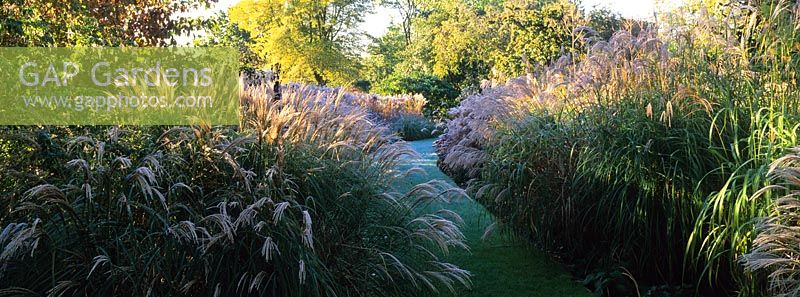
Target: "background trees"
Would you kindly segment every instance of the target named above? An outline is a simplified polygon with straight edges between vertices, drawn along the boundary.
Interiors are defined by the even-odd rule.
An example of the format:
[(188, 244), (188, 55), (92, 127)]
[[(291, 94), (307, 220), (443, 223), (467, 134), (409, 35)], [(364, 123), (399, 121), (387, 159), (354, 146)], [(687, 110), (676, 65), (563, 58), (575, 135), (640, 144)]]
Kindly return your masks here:
[[(72, 45), (143, 46), (175, 45), (175, 35), (189, 32), (202, 25), (209, 35), (193, 44), (232, 46), (241, 50), (241, 61), (244, 68), (269, 68), (280, 71), (284, 80), (329, 85), (349, 86), (360, 79), (365, 90), (371, 85), (381, 85), (380, 91), (397, 90), (385, 87), (401, 80), (422, 82), (409, 89), (418, 90), (425, 86), (448, 86), (444, 89), (473, 90), (485, 79), (501, 80), (522, 74), (532, 65), (546, 63), (563, 52), (574, 52), (577, 37), (573, 29), (589, 24), (604, 38), (619, 27), (620, 18), (607, 12), (586, 14), (573, 3), (563, 0), (321, 0), (244, 0), (225, 13), (203, 21), (185, 13), (199, 7), (207, 6), (217, 0), (156, 1), (152, 0), (123, 0), (113, 6), (98, 0), (73, 1), (11, 0), (4, 3), (0, 16), (0, 44), (7, 46), (68, 46)], [(358, 27), (376, 3), (397, 9), (401, 17), (384, 36), (372, 38), (365, 48), (363, 42), (365, 35)], [(448, 98), (427, 98), (432, 101), (453, 101)], [(443, 93), (436, 90), (424, 90), (428, 94)]]
[[(246, 69), (267, 68), (280, 72), (282, 80), (325, 85), (348, 86), (357, 85), (365, 91), (376, 85), (379, 92), (415, 90), (425, 94), (448, 94), (439, 98), (426, 98), (441, 111), (453, 106), (442, 102), (457, 102), (450, 94), (474, 91), (485, 78), (499, 81), (522, 75), (536, 65), (542, 65), (563, 53), (574, 53), (584, 45), (575, 29), (589, 24), (600, 37), (606, 38), (620, 26), (619, 17), (606, 11), (586, 13), (568, 0), (248, 0), (241, 1), (227, 12), (204, 20), (191, 17), (190, 10), (209, 5), (217, 0), (121, 0), (112, 5), (100, 0), (60, 1), (30, 0), (11, 0), (3, 3), (0, 12), (0, 46), (61, 46), (84, 45), (127, 46), (157, 46), (176, 45), (175, 37), (203, 26), (207, 36), (193, 43), (200, 46), (231, 46), (240, 49), (242, 66)], [(365, 43), (366, 35), (358, 27), (376, 3), (396, 9), (401, 17), (384, 36), (373, 37)], [(395, 88), (401, 80), (407, 88)]]
[(400, 26), (395, 25), (390, 27), (385, 35), (376, 38), (372, 37), (371, 43), (367, 46), (367, 54), (364, 58), (364, 67), (362, 70), (362, 78), (371, 82), (378, 82), (390, 76), (398, 65), (407, 59), (405, 50), (408, 46), (403, 30)]
[[(364, 62), (362, 77), (371, 81), (377, 92), (397, 91), (397, 82), (420, 82), (419, 78), (424, 76), (426, 81), (441, 80), (441, 83), (429, 84), (421, 83), (409, 89), (420, 90), (426, 86), (441, 86), (445, 84), (459, 92), (475, 90), (485, 78), (500, 81), (522, 75), (536, 65), (543, 65), (564, 53), (577, 53), (585, 44), (581, 41), (588, 37), (608, 37), (621, 26), (621, 18), (607, 10), (594, 10), (589, 13), (584, 12), (573, 2), (562, 0), (451, 0), (434, 1), (418, 0), (414, 1), (383, 1), (400, 10), (402, 23), (390, 29), (384, 37), (374, 39), (367, 52)], [(442, 111), (454, 106), (445, 102), (458, 103), (450, 98), (431, 98), (425, 97)], [(575, 30), (584, 26), (591, 26), (594, 30)], [(428, 94), (438, 94), (438, 90), (424, 90)], [(405, 32), (410, 25), (411, 31)]]

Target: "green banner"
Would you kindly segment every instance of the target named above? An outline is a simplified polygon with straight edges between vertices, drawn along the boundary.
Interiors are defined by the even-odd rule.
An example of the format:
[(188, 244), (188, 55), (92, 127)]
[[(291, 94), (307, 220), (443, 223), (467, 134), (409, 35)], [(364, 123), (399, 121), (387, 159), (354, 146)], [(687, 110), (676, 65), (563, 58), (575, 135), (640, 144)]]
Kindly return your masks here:
[(239, 101), (238, 54), (234, 48), (188, 48), (0, 48), (0, 125), (190, 125), (194, 124), (231, 125), (238, 124)]

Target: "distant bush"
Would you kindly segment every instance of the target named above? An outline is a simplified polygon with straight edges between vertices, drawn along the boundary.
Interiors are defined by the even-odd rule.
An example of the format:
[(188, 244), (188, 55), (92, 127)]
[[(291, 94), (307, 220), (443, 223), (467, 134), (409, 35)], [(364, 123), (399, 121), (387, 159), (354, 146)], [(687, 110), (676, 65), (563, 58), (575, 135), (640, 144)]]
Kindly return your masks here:
[(372, 85), (370, 81), (366, 80), (359, 80), (354, 83), (353, 84), (353, 88), (354, 88), (359, 91), (365, 93), (369, 93), (371, 90)]
[(434, 123), (422, 115), (416, 115), (410, 114), (408, 115), (402, 115), (392, 119), (389, 125), (391, 130), (396, 132), (398, 136), (407, 141), (411, 141), (432, 138), (438, 136), (439, 134)]
[(460, 95), (460, 91), (451, 84), (446, 81), (431, 75), (419, 74), (408, 76), (397, 74), (393, 74), (384, 80), (373, 85), (372, 91), (376, 93), (388, 95), (397, 94), (420, 94), (426, 98), (428, 103), (425, 107), (425, 115), (430, 117), (441, 118), (445, 115), (447, 110), (458, 105), (458, 99)]

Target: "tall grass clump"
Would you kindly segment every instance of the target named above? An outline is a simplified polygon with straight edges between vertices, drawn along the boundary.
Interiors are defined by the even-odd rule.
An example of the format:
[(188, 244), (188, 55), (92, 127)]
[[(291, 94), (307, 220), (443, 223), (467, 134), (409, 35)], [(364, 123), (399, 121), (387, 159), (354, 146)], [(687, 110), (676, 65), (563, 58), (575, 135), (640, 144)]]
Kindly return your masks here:
[(523, 97), (530, 85), (531, 76), (511, 79), (504, 85), (494, 86), (485, 84), (480, 92), (466, 96), (457, 107), (450, 110), (448, 114), (451, 119), (447, 121), (442, 135), (436, 140), (434, 144), (439, 160), (438, 164), (441, 170), (449, 175), (458, 183), (463, 183), (478, 176), (484, 157), (484, 147), (492, 144), (496, 130), (496, 126), (501, 122), (523, 117), (527, 109), (528, 98)]
[(418, 94), (412, 95), (405, 94), (389, 96), (383, 96), (371, 94), (355, 93), (349, 93), (345, 95), (348, 101), (355, 105), (360, 106), (368, 110), (379, 123), (389, 127), (391, 131), (395, 133), (404, 140), (409, 141), (432, 138), (438, 136), (438, 132), (433, 121), (424, 115), (423, 111), (428, 102), (423, 96)]
[(347, 92), (340, 88), (294, 84), (283, 85), (283, 88), (294, 89), (303, 89), (323, 94), (323, 97), (332, 97), (341, 96), (341, 102), (348, 105), (362, 107), (367, 113), (369, 119), (379, 125), (389, 127), (391, 132), (395, 133), (404, 140), (409, 141), (432, 138), (439, 135), (435, 124), (422, 113), (428, 102), (422, 95), (416, 94), (379, 95), (356, 92)]
[[(766, 1), (756, 6), (731, 6), (721, 19), (700, 13), (692, 16), (690, 26), (643, 30), (637, 34), (624, 31), (616, 33), (609, 41), (592, 44), (582, 56), (564, 57), (526, 78), (528, 92), (503, 99), (505, 107), (499, 98), (490, 100), (486, 109), (513, 109), (514, 117), (505, 112), (474, 115), (482, 107), (478, 100), (465, 102), (457, 111), (472, 109), (450, 122), (446, 133), (440, 140), (444, 149), (439, 151), (446, 169), (463, 169), (477, 198), (499, 217), (500, 222), (534, 240), (537, 244), (560, 253), (575, 265), (600, 295), (636, 295), (663, 291), (686, 294), (760, 296), (766, 288), (765, 274), (742, 268), (739, 261), (749, 252), (756, 233), (756, 218), (774, 213), (771, 197), (754, 194), (768, 183), (769, 164), (797, 144), (800, 113), (797, 68), (800, 63), (797, 4), (785, 1)], [(597, 281), (599, 275), (614, 279)], [(490, 133), (474, 133), (482, 128)]]
[(457, 193), (436, 183), (418, 185), (410, 193), (398, 193), (387, 185), (404, 174), (396, 166), (413, 151), (382, 127), (373, 124), (364, 108), (344, 103), (342, 93), (319, 92), (310, 88), (287, 89), (277, 101), (267, 85), (250, 85), (242, 92), (242, 114), (240, 127), (20, 127), (3, 129), (0, 151), (3, 176), (0, 181), (0, 294), (16, 295), (191, 296), (202, 295), (225, 296), (254, 295), (281, 296), (414, 296), (470, 284), (470, 273), (438, 258), (452, 249), (466, 248), (456, 215), (447, 211), (420, 213), (419, 206)]
[(778, 192), (784, 194), (774, 202), (775, 211), (770, 217), (761, 219), (756, 226), (757, 237), (753, 242), (753, 249), (741, 259), (745, 267), (752, 271), (762, 271), (768, 274), (769, 280), (769, 293), (775, 296), (797, 296), (800, 292), (800, 264), (797, 260), (800, 256), (800, 231), (798, 227), (800, 202), (797, 198), (798, 192), (798, 162), (800, 158), (795, 148), (791, 153), (775, 161), (769, 170), (774, 181), (773, 185), (767, 186), (757, 194)]

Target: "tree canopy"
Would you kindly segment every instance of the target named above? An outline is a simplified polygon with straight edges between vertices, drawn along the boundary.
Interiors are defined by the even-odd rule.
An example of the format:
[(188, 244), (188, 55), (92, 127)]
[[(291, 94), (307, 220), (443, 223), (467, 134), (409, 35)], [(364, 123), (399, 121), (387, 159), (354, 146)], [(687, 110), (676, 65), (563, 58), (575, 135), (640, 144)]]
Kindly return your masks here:
[(374, 38), (367, 48), (367, 54), (364, 58), (364, 67), (362, 71), (362, 78), (376, 82), (391, 75), (396, 67), (405, 59), (403, 50), (407, 47), (405, 34), (400, 26), (394, 25), (389, 27), (386, 33), (382, 37)]
[(4, 0), (0, 6), (0, 46), (67, 46), (78, 45), (129, 46), (163, 46), (177, 43), (173, 38), (176, 34), (187, 33), (199, 25), (200, 19), (180, 14), (201, 7), (207, 7), (217, 0), (119, 0), (115, 1), (93, 0)]

